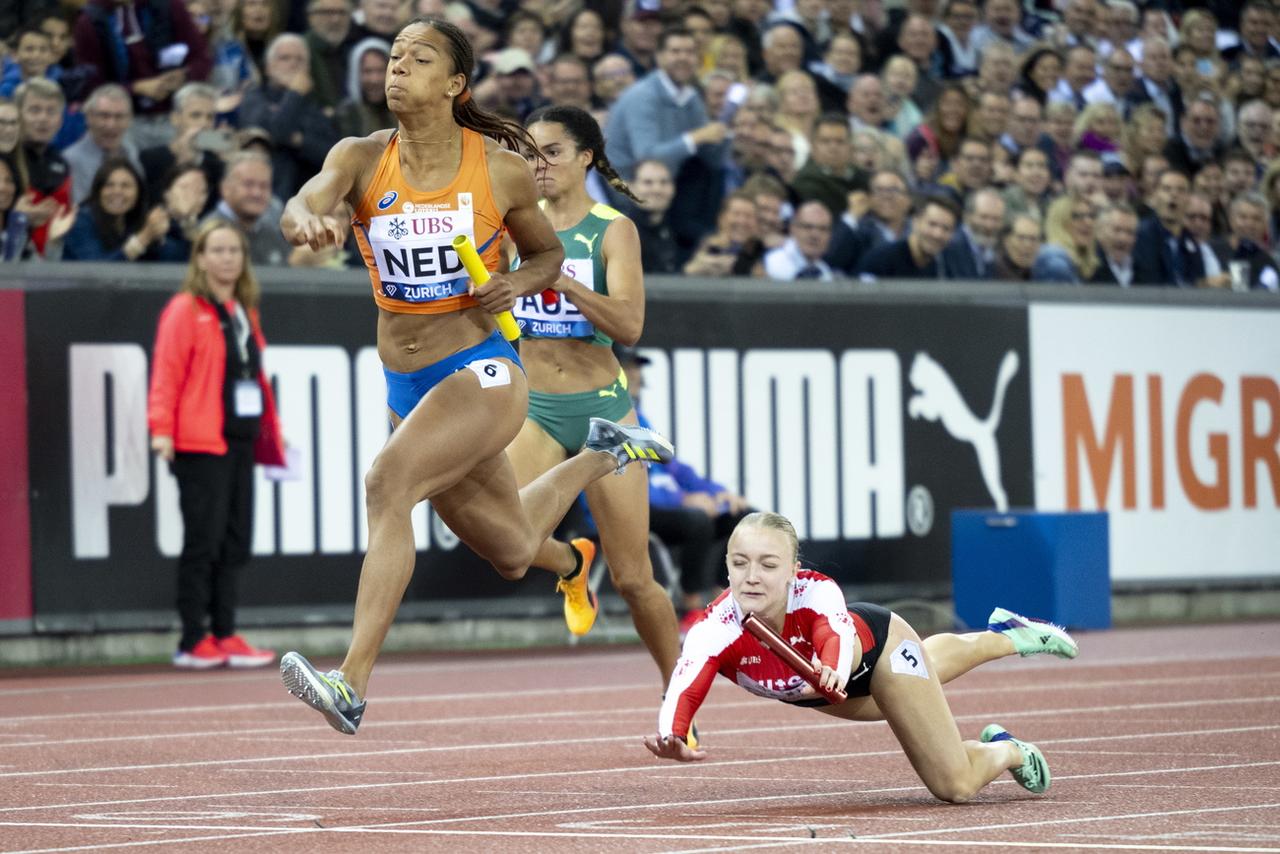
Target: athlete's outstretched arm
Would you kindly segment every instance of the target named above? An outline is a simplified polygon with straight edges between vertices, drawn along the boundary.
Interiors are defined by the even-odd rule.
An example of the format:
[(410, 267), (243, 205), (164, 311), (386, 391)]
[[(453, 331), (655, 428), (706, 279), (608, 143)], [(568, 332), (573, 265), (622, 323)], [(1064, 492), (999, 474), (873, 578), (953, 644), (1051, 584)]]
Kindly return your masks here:
[(538, 195), (530, 167), (522, 157), (504, 149), (493, 148), (488, 152), (495, 196), (500, 208), (504, 210), (504, 223), (518, 251), (521, 263), (517, 270), (491, 278), (490, 283), (476, 295), (478, 300), (485, 290), (494, 288), (499, 279), (510, 287), (510, 302), (501, 308), (509, 309), (517, 296), (535, 293), (552, 287), (559, 275), (564, 252), (553, 228), (538, 205)]
[(560, 275), (555, 288), (564, 293), (594, 326), (622, 344), (630, 346), (639, 340), (644, 327), (645, 301), (639, 236), (633, 221), (620, 215), (609, 224), (602, 238), (602, 250), (605, 262), (608, 295), (601, 294), (572, 279)]
[(370, 153), (369, 138), (357, 138), (349, 137), (342, 140), (331, 149), (320, 172), (308, 180), (286, 204), (281, 220), (281, 227), (284, 237), (293, 245), (308, 245), (314, 250), (333, 245), (341, 245), (346, 236), (341, 223), (332, 212), (345, 200), (349, 200), (363, 165)]

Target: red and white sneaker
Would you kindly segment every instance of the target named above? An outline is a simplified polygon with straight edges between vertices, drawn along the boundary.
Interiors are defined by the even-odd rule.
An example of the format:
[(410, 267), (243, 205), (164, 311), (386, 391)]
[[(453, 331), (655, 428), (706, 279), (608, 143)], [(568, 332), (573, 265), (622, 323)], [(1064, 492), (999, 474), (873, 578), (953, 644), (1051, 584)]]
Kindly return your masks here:
[(190, 651), (178, 650), (173, 657), (173, 665), (178, 668), (203, 670), (225, 666), (228, 662), (228, 654), (222, 650), (211, 635), (206, 635)]
[(262, 667), (272, 664), (276, 658), (275, 650), (261, 649), (251, 646), (238, 634), (224, 638), (215, 639), (217, 646), (227, 658), (228, 666), (232, 668), (253, 668)]

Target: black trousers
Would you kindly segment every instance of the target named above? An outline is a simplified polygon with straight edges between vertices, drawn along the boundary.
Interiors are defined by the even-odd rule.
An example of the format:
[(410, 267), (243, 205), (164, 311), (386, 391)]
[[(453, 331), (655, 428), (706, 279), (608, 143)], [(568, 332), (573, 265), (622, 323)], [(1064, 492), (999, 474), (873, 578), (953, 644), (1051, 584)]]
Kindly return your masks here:
[(180, 649), (189, 651), (209, 631), (218, 638), (234, 634), (239, 571), (249, 559), (252, 540), (253, 499), (253, 441), (228, 440), (228, 454), (177, 453), (170, 469), (178, 481), (184, 530), (183, 548), (178, 562), (177, 585), (177, 608), (182, 624)]
[(681, 586), (686, 593), (703, 593), (723, 584), (726, 573), (724, 561), (727, 540), (736, 525), (749, 511), (738, 513), (722, 513), (712, 518), (701, 510), (694, 508), (661, 508), (650, 505), (650, 529), (671, 549), (679, 554)]

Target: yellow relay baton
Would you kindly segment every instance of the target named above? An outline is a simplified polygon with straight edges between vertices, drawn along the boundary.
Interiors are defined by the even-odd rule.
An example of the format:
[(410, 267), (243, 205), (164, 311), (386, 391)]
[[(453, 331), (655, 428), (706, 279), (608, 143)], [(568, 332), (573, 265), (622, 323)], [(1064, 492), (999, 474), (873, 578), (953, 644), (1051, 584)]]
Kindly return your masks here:
[[(452, 244), (467, 273), (477, 288), (484, 286), (489, 280), (490, 274), (477, 252), (470, 238), (465, 234), (454, 237)], [(520, 329), (510, 310), (501, 312), (496, 315), (497, 326), (505, 339), (511, 342), (521, 337)]]

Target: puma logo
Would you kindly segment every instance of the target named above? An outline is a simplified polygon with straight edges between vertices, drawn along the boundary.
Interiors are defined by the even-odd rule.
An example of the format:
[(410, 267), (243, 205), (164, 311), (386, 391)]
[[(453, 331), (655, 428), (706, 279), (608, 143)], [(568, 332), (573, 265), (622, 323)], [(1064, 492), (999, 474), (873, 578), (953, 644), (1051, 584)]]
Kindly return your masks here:
[(854, 681), (866, 674), (869, 670), (869, 665), (864, 661), (863, 661), (860, 668), (856, 673), (852, 674), (849, 681)]
[(984, 482), (998, 511), (1005, 512), (1008, 508), (1007, 496), (1001, 482), (999, 451), (995, 435), (1000, 423), (1006, 389), (1019, 367), (1019, 356), (1011, 349), (1004, 355), (999, 368), (991, 411), (981, 420), (970, 410), (944, 368), (926, 353), (920, 352), (914, 357), (908, 379), (916, 393), (908, 400), (907, 411), (912, 418), (939, 421), (952, 437), (973, 446)]
[(616, 390), (613, 386), (609, 388), (603, 388), (598, 390), (598, 397), (608, 397), (617, 399), (618, 395)]
[(594, 251), (594, 244), (598, 238), (598, 236), (588, 239), (585, 235), (579, 234), (575, 234), (574, 239), (585, 244), (589, 253)]

